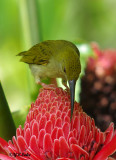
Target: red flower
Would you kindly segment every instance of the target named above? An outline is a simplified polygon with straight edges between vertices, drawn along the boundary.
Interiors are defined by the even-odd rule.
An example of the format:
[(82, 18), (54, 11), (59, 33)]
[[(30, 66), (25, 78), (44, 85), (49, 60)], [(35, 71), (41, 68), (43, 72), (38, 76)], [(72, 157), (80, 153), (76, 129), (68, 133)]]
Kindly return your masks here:
[(0, 145), (4, 153), (0, 154), (0, 159), (7, 160), (49, 160), (69, 160), (73, 159), (78, 160), (107, 160), (109, 155), (111, 155), (116, 149), (116, 135), (114, 135), (113, 126), (113, 122), (105, 132), (101, 132), (95, 125), (94, 120), (89, 117), (86, 113), (84, 113), (82, 109), (77, 102), (75, 102), (74, 111), (73, 117), (70, 123), (70, 98), (67, 92), (62, 90), (61, 88), (56, 88), (56, 90), (42, 90), (39, 95), (35, 103), (32, 103), (31, 108), (28, 115), (23, 130), (20, 125), (16, 132), (16, 137), (14, 136), (11, 141), (7, 142), (0, 137)]
[(92, 43), (92, 47), (95, 54), (96, 58), (89, 58), (88, 66), (86, 66), (90, 69), (88, 70), (94, 70), (96, 74), (96, 76), (97, 74), (99, 78), (99, 76), (110, 75), (115, 74), (116, 70), (116, 50), (111, 49), (101, 50), (97, 44), (96, 43)]

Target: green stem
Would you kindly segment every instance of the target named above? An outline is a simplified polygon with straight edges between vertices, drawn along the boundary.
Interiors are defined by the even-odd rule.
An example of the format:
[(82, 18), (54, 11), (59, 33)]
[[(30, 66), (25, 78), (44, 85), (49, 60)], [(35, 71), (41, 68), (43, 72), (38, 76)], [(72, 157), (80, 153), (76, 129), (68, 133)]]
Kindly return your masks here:
[[(22, 27), (22, 32), (24, 40), (23, 43), (24, 44), (24, 48), (28, 49), (34, 45), (42, 41), (43, 41), (42, 34), (41, 20), (40, 9), (40, 5), (38, 0), (25, 0), (21, 1), (18, 1), (20, 8), (19, 6), (20, 11)], [(38, 94), (38, 89), (39, 91), (40, 86), (36, 85), (34, 80), (33, 79), (31, 74), (29, 73), (31, 72), (27, 72), (27, 78), (28, 92), (31, 96), (31, 101), (34, 101)]]
[(6, 140), (8, 140), (12, 138), (12, 136), (14, 136), (16, 132), (15, 124), (14, 123), (9, 107), (6, 99), (5, 96), (1, 83), (0, 81), (0, 137), (1, 137)]
[(42, 41), (42, 35), (41, 20), (40, 9), (38, 0), (26, 0), (27, 8), (28, 17), (29, 19), (28, 18), (29, 22), (29, 26), (30, 30), (31, 40), (32, 45), (33, 45)]

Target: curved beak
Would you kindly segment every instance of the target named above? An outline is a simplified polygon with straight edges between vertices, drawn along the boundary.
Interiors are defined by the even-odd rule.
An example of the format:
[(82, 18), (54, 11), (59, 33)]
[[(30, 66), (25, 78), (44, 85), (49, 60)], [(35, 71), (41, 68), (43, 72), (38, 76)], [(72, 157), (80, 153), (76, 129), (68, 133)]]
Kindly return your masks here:
[(71, 101), (71, 120), (72, 118), (74, 106), (74, 102), (75, 94), (75, 87), (76, 81), (74, 80), (69, 80), (70, 93)]

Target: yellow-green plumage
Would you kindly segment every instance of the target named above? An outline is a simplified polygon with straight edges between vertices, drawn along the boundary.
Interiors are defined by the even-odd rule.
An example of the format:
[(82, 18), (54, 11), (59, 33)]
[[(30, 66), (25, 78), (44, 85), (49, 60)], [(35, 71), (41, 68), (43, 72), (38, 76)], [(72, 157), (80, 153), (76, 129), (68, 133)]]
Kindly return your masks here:
[[(63, 84), (66, 86), (67, 82), (68, 81), (72, 83), (73, 83), (73, 89), (70, 88), (71, 95), (73, 91), (74, 92), (75, 86), (76, 81), (78, 78), (81, 71), (80, 59), (80, 55), (79, 51), (76, 46), (72, 43), (68, 41), (62, 40), (48, 40), (37, 44), (27, 51), (19, 53), (19, 54), (17, 55), (22, 56), (21, 61), (29, 64), (31, 70), (33, 75), (34, 75), (36, 81), (38, 84), (41, 80), (42, 79), (48, 77), (52, 78), (56, 78), (61, 77), (62, 79)], [(71, 101), (71, 116), (73, 112), (74, 100), (74, 93)], [(70, 83), (69, 84), (70, 87)]]

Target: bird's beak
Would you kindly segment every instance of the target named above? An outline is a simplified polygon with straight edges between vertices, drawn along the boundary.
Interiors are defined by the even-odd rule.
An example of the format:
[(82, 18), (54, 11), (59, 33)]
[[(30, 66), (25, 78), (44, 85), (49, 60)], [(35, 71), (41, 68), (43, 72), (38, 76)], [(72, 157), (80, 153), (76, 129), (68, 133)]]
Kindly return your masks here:
[(70, 93), (71, 101), (71, 120), (72, 118), (74, 106), (74, 102), (75, 94), (75, 87), (76, 81), (74, 80), (69, 80)]

